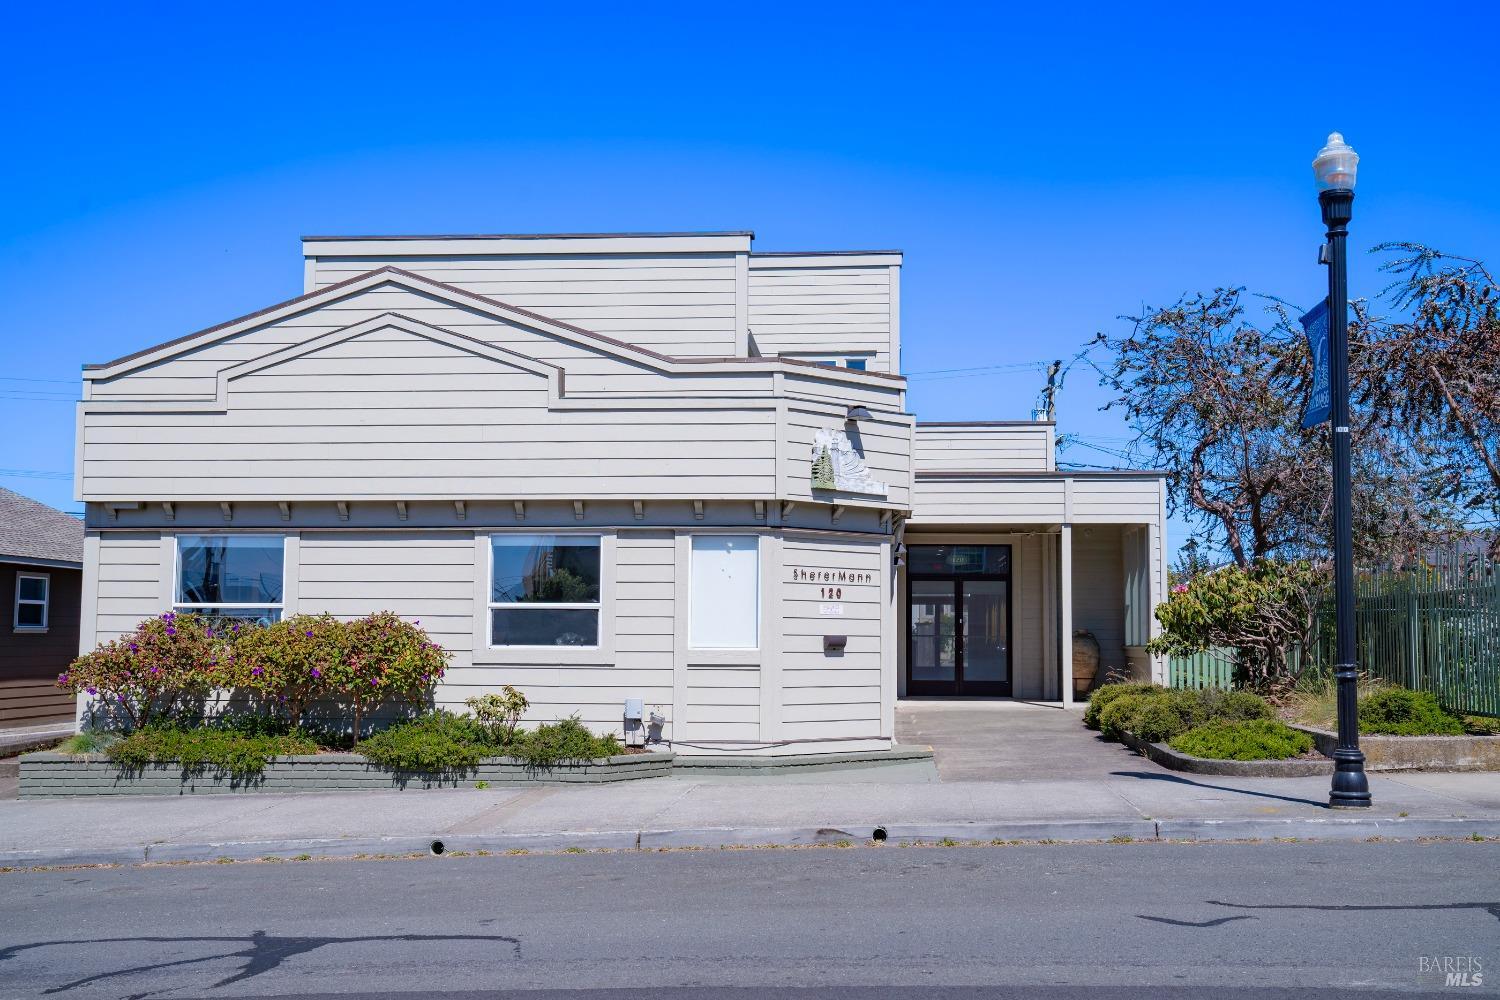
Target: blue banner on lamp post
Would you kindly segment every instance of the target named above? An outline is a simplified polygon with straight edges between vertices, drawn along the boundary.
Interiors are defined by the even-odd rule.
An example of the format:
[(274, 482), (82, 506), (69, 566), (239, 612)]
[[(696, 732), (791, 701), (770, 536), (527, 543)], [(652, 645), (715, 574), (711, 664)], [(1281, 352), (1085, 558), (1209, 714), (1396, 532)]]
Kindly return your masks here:
[(1331, 409), (1331, 381), (1329, 365), (1329, 317), (1328, 304), (1325, 298), (1300, 319), (1307, 338), (1313, 367), (1311, 390), (1301, 424), (1302, 428), (1311, 428), (1330, 419)]

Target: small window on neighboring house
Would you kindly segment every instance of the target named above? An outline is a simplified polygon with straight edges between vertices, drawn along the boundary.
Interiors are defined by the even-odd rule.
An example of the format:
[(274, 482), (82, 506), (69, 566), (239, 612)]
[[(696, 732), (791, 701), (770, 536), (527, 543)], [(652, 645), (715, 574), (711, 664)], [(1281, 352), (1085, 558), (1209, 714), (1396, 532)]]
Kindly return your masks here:
[(815, 364), (828, 367), (838, 367), (838, 363), (836, 360), (828, 359), (815, 359)]
[(863, 357), (848, 357), (846, 358), (813, 358), (807, 359), (818, 365), (828, 367), (842, 367), (852, 370), (862, 371), (867, 370), (868, 359)]
[(550, 646), (595, 647), (599, 646), (601, 595), (601, 536), (594, 535), (498, 534), (491, 536), (490, 643), (492, 647), (519, 646), (523, 647)]
[(867, 360), (863, 358), (850, 358), (846, 360), (846, 367), (849, 369), (862, 371), (866, 370), (867, 364)]
[(212, 617), (270, 623), (282, 618), (284, 575), (284, 538), (280, 536), (252, 535), (178, 535), (177, 540), (177, 563), (173, 609)]
[(50, 592), (50, 575), (37, 573), (17, 573), (16, 596), (13, 623), (16, 631), (46, 630), (48, 623), (48, 607)]

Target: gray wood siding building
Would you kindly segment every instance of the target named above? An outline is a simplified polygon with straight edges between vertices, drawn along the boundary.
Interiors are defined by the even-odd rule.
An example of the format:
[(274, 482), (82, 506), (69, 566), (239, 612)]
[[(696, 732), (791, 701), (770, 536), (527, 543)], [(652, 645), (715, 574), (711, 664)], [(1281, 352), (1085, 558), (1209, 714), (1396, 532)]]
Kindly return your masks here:
[[(1162, 483), (1149, 473), (1090, 476), (1056, 471), (1050, 423), (921, 425), (908, 410), (900, 361), (899, 252), (755, 253), (749, 233), (441, 237), (306, 237), (304, 293), (251, 315), (86, 369), (78, 418), (77, 485), (87, 510), (80, 647), (87, 649), (172, 606), (262, 618), (323, 611), (350, 618), (384, 608), (421, 623), (454, 657), (436, 700), (446, 706), (511, 683), (532, 700), (531, 722), (576, 714), (599, 731), (622, 731), (624, 702), (638, 698), (666, 719), (661, 736), (686, 752), (794, 753), (885, 748), (892, 742), (895, 699), (917, 689), (1071, 699), (1064, 675), (1075, 627), (1095, 632), (1110, 659), (1143, 673), (1162, 669), (1140, 653), (1164, 587)], [(207, 590), (190, 577), (205, 546), (246, 567)], [(585, 584), (568, 602), (539, 596), (534, 580), (565, 565)], [(913, 606), (913, 586), (938, 602)]]

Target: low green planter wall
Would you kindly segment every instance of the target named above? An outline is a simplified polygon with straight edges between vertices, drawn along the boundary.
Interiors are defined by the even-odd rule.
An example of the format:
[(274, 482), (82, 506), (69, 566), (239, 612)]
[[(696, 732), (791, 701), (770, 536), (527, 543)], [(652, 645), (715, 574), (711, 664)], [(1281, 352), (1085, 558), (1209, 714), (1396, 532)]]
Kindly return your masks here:
[[(1473, 735), (1451, 736), (1400, 736), (1361, 734), (1359, 738), (1360, 748), (1366, 757), (1366, 770), (1471, 771), (1500, 771), (1500, 736)], [(1336, 732), (1298, 725), (1291, 726), (1310, 735), (1320, 753), (1331, 756), (1337, 744)]]
[(1201, 758), (1181, 753), (1162, 743), (1150, 743), (1126, 732), (1122, 738), (1123, 744), (1164, 767), (1183, 772), (1212, 775), (1247, 777), (1294, 777), (1333, 774), (1333, 763), (1331, 759), (1296, 758), (1285, 760), (1244, 761)]
[(487, 758), (474, 768), (442, 773), (396, 771), (376, 764), (357, 754), (339, 753), (272, 758), (260, 775), (236, 777), (212, 768), (186, 773), (178, 764), (160, 763), (137, 769), (123, 768), (102, 755), (64, 755), (50, 751), (22, 755), (19, 761), (20, 798), (134, 794), (163, 795), (422, 789), (472, 786), (481, 780), (493, 786), (614, 782), (667, 776), (671, 773), (673, 753), (622, 754), (594, 762), (536, 768), (510, 758)]

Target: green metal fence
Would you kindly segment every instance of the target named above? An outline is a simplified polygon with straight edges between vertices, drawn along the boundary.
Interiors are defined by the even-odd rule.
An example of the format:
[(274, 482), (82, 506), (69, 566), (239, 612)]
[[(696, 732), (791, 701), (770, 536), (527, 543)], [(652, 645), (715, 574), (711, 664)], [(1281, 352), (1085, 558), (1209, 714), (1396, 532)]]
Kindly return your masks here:
[(1215, 688), (1228, 689), (1232, 686), (1235, 651), (1231, 649), (1212, 648), (1188, 655), (1175, 655), (1169, 658), (1169, 679), (1171, 687), (1193, 689)]
[[(1500, 716), (1500, 562), (1471, 554), (1444, 553), (1404, 570), (1357, 574), (1356, 583), (1356, 660), (1360, 669), (1397, 685), (1433, 692), (1448, 709), (1467, 714)], [(1333, 664), (1333, 608), (1324, 607), (1308, 651), (1292, 650), (1294, 670), (1305, 654), (1317, 669)]]

